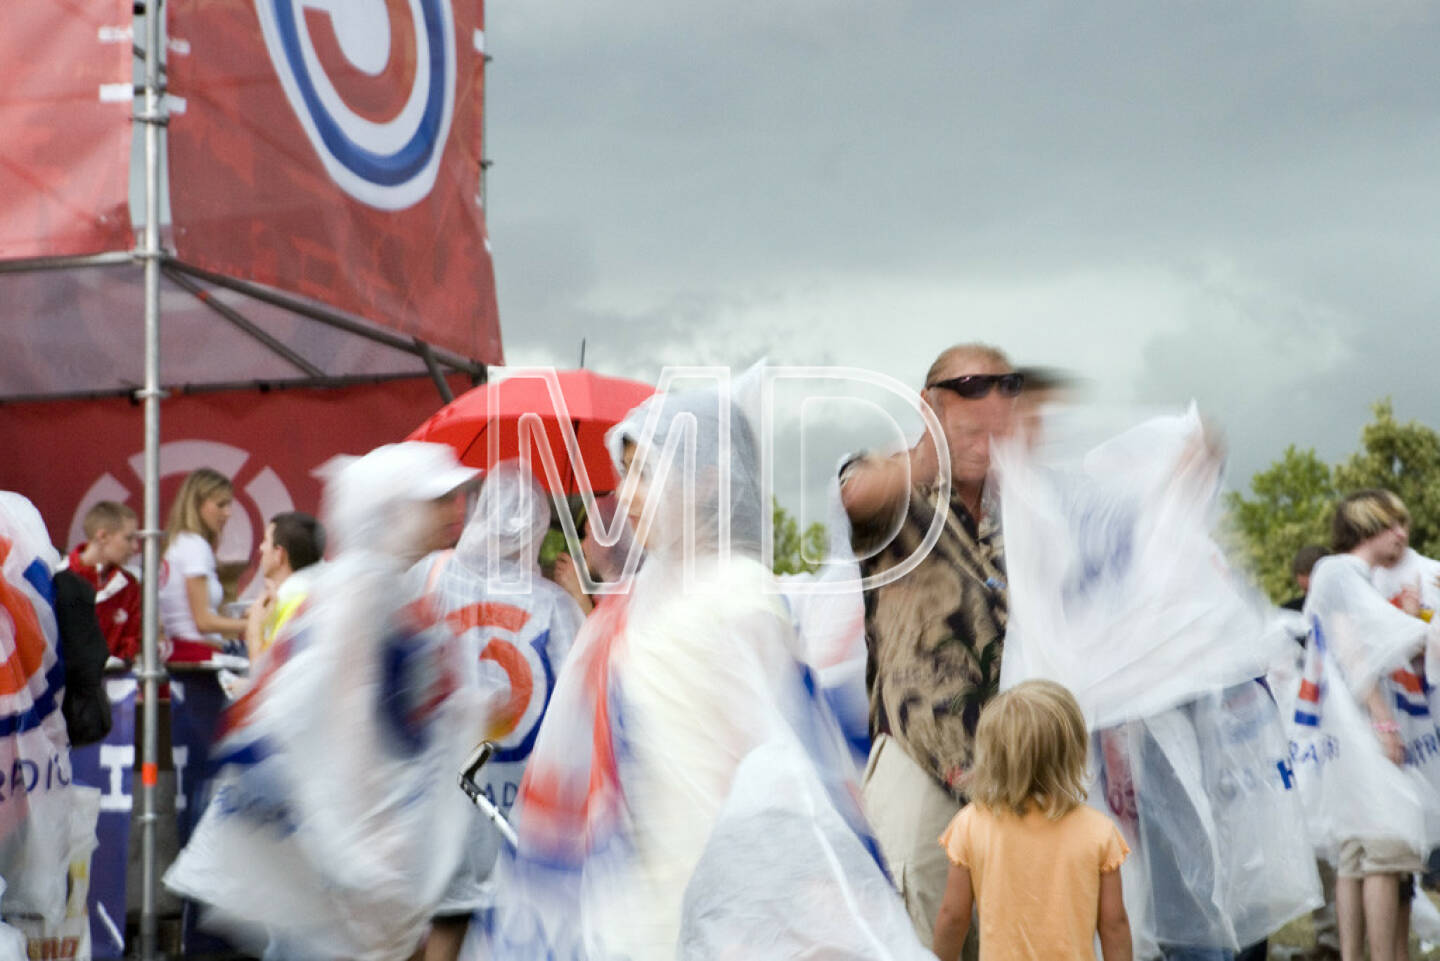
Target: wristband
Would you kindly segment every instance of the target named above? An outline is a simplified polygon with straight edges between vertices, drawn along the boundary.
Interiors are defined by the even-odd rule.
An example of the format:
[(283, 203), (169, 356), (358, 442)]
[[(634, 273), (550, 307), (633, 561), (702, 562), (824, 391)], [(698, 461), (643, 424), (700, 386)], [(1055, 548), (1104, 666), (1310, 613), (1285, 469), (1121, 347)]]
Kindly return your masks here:
[(1394, 721), (1381, 721), (1372, 723), (1372, 728), (1378, 733), (1399, 733), (1399, 725)]

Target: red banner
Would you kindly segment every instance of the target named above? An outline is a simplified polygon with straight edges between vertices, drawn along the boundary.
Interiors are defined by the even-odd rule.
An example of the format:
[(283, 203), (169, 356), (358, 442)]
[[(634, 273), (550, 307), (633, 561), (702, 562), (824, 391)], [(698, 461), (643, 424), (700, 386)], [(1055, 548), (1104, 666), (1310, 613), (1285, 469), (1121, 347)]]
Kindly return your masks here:
[(169, 148), (174, 235), (178, 257), (201, 268), (298, 293), (487, 364), (502, 362), (493, 273), (480, 198), (484, 60), (482, 0), (358, 0), (341, 4), (299, 0), (174, 0), (169, 6), (171, 91), (184, 100), (185, 110), (171, 118)]
[[(231, 477), (235, 488), (235, 507), (217, 553), (222, 564), (251, 560), (270, 516), (289, 509), (318, 513), (322, 484), (311, 472), (337, 453), (361, 454), (381, 444), (401, 440), (443, 404), (435, 385), (427, 377), (343, 388), (274, 390), (269, 392), (231, 391), (180, 396), (162, 406), (161, 508), (166, 511), (186, 472), (207, 465)], [(43, 514), (56, 547), (64, 550), (84, 539), (81, 525), (85, 511), (99, 499), (126, 502), (140, 514), (143, 507), (143, 408), (122, 399), (7, 404), (0, 408), (0, 444), (16, 455), (0, 460), (0, 489), (15, 490), (30, 498)], [(457, 393), (469, 385), (465, 378), (454, 377), (450, 384)]]
[(77, 0), (65, 3), (7, 3), (0, 35), (0, 73), (6, 86), (0, 101), (0, 260), (127, 250), (135, 244), (128, 206), (131, 141), (132, 42), (130, 0)]

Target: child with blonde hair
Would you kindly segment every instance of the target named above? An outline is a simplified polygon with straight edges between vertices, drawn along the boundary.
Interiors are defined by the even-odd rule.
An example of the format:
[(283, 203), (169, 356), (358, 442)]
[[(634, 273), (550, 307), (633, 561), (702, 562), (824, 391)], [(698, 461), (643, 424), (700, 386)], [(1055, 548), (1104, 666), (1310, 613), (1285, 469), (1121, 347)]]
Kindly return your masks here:
[(976, 733), (974, 765), (967, 783), (971, 803), (957, 814), (939, 840), (952, 864), (935, 928), (934, 951), (941, 961), (957, 961), (968, 933), (973, 909), (978, 902), (980, 961), (1041, 958), (1094, 960), (1094, 940), (1098, 933), (1104, 961), (1132, 961), (1132, 946), (1119, 869), (1130, 849), (1108, 817), (1085, 804), (1088, 733), (1079, 705), (1067, 689), (1051, 681), (1031, 679), (995, 697), (981, 713)]

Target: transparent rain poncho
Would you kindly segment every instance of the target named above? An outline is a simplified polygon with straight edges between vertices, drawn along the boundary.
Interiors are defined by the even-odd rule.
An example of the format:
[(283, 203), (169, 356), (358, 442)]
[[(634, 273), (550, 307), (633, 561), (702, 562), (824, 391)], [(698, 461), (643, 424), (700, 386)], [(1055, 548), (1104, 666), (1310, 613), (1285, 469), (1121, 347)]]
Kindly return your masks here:
[[(578, 605), (564, 589), (543, 577), (536, 558), (551, 521), (550, 498), (526, 466), (512, 459), (488, 470), (472, 514), (454, 551), (435, 554), (420, 563), (413, 573), (440, 613), (458, 633), (463, 658), (477, 666), (481, 694), (492, 701), (486, 724), (474, 732), (474, 742), (493, 740), (497, 749), (477, 779), (496, 809), (507, 816), (518, 795), (522, 775), (554, 689), (555, 680), (585, 619)], [(473, 817), (461, 864), (436, 913), (447, 914), (479, 909), (492, 903), (490, 875), (502, 838), (487, 818)]]
[(1219, 485), (1219, 468), (1194, 408), (1185, 415), (1150, 419), (1075, 458), (1056, 458), (1014, 444), (996, 451), (1010, 591), (1010, 619), (1002, 668), (1002, 688), (1036, 676), (1055, 680), (1073, 691), (1094, 734), (1092, 803), (1116, 820), (1134, 852), (1121, 869), (1137, 956), (1153, 957), (1169, 946), (1236, 950), (1264, 937), (1319, 901), (1318, 881), (1288, 766), (1288, 745), (1278, 707), (1257, 678), (1292, 654), (1293, 643), (1274, 613), (1228, 568), (1213, 538), (1213, 501)]
[(1433, 620), (1436, 611), (1440, 611), (1440, 561), (1422, 555), (1411, 548), (1407, 548), (1400, 562), (1392, 567), (1377, 567), (1372, 571), (1371, 580), (1384, 598), (1392, 601), (1406, 588), (1418, 591), (1422, 612)]
[[(1303, 675), (1284, 691), (1281, 699), (1291, 704), (1292, 765), (1305, 803), (1306, 818), (1317, 850), (1333, 861), (1340, 843), (1351, 838), (1400, 840), (1421, 856), (1440, 841), (1440, 736), (1431, 710), (1434, 655), (1440, 644), (1440, 624), (1431, 625), (1396, 608), (1372, 585), (1372, 572), (1362, 559), (1348, 554), (1323, 558), (1314, 568), (1304, 610), (1310, 629)], [(1364, 705), (1373, 690), (1398, 723), (1406, 751), (1405, 764), (1398, 767), (1385, 757)]]
[(213, 754), (218, 769), (210, 802), (190, 841), (164, 880), (174, 890), (209, 905), (208, 919), (239, 937), (268, 937), (289, 956), (399, 961), (412, 953), (457, 866), (473, 813), (454, 781), (480, 725), (478, 688), (446, 622), (424, 601), (412, 601), (403, 588), (404, 578), (434, 523), (430, 502), (475, 472), (459, 468), (448, 448), (405, 442), (330, 467), (323, 514), (339, 553), (318, 575), (306, 604), (283, 628), (274, 645), (257, 666), (255, 684), (226, 712)]
[(845, 734), (857, 770), (863, 771), (870, 751), (869, 704), (866, 683), (867, 648), (864, 599), (860, 587), (862, 574), (851, 545), (851, 525), (841, 499), (839, 480), (840, 468), (852, 458), (846, 456), (837, 467), (827, 487), (826, 556), (816, 572), (786, 575), (779, 578), (801, 645), (803, 662), (815, 673), (821, 691)]
[(65, 914), (73, 797), (68, 737), (62, 713), (64, 670), (60, 660), (51, 573), (59, 560), (36, 508), (22, 495), (0, 491), (0, 619), (0, 795), (0, 881), (4, 881), (0, 911), (9, 916), (32, 915), (52, 924)]
[[(657, 394), (613, 429), (610, 438), (617, 462), (632, 443), (645, 490), (645, 559), (627, 594), (604, 596), (586, 624), (559, 680), (515, 809), (520, 850), (504, 864), (489, 948), (497, 958), (674, 959), (683, 939), (685, 957), (721, 957), (732, 943), (754, 944), (746, 958), (789, 958), (798, 931), (814, 957), (839, 956), (836, 945), (855, 943), (854, 931), (902, 909), (873, 855), (853, 860), (854, 848), (874, 852), (856, 802), (853, 770), (838, 726), (798, 660), (797, 639), (772, 574), (758, 562), (762, 505), (753, 430), (738, 409), (710, 391)], [(755, 806), (774, 803), (778, 815), (787, 802), (754, 789), (786, 778), (796, 764), (814, 805), (797, 815), (812, 833), (850, 838), (838, 864), (792, 865), (788, 858), (823, 858), (831, 842), (783, 852)], [(746, 872), (765, 891), (783, 890), (766, 871), (807, 870), (824, 892), (794, 897), (789, 909), (714, 926), (705, 922), (731, 905), (736, 894), (722, 879)], [(910, 954), (901, 940), (883, 953), (845, 954), (849, 957), (923, 957), (908, 931)], [(689, 438), (688, 447), (669, 469), (657, 462), (663, 451)], [(851, 888), (870, 892), (860, 901), (844, 896)]]

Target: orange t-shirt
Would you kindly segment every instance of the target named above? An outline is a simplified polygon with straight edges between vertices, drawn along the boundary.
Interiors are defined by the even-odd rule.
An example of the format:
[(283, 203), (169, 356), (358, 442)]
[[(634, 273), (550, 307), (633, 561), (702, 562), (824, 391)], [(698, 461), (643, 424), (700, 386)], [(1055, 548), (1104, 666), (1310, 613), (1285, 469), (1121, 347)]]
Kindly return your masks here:
[(1082, 804), (1054, 821), (1034, 809), (1023, 816), (970, 804), (957, 814), (939, 840), (951, 861), (969, 870), (979, 913), (979, 948), (981, 961), (1032, 959), (1094, 961), (1101, 872), (1117, 870), (1130, 850), (1115, 826), (1103, 813)]

